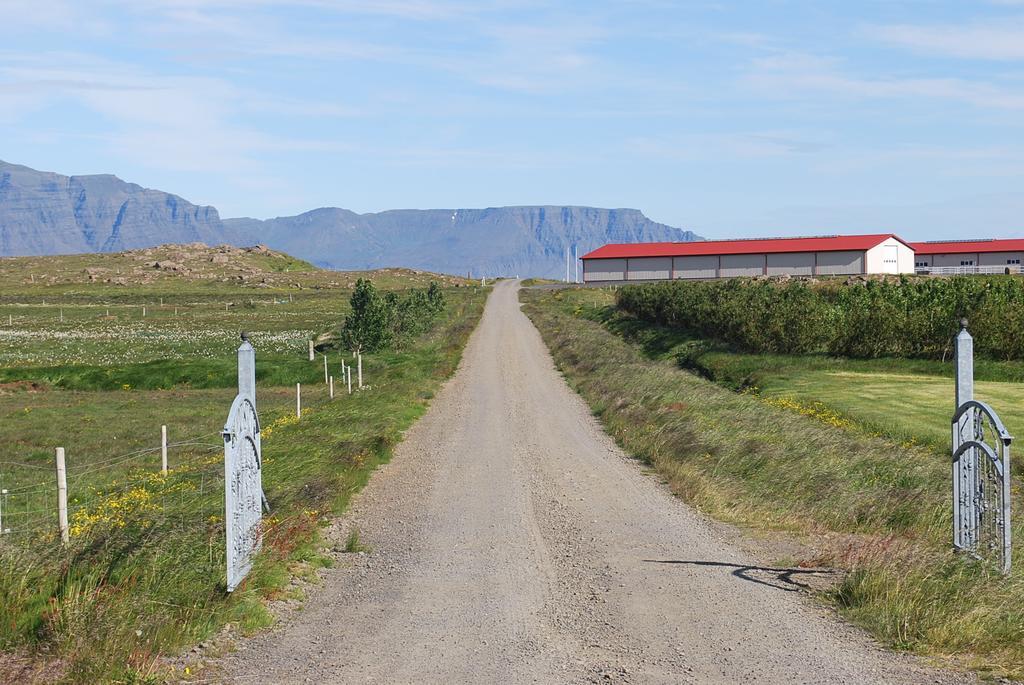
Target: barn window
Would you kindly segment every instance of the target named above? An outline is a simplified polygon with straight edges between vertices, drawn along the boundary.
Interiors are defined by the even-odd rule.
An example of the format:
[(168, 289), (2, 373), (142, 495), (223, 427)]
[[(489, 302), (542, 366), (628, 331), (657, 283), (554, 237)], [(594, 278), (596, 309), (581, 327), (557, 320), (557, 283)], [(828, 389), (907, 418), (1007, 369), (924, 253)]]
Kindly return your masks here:
[(1022, 261), (1018, 258), (1016, 259), (1007, 259), (1006, 263), (1008, 264), (1006, 265), (1020, 265)]

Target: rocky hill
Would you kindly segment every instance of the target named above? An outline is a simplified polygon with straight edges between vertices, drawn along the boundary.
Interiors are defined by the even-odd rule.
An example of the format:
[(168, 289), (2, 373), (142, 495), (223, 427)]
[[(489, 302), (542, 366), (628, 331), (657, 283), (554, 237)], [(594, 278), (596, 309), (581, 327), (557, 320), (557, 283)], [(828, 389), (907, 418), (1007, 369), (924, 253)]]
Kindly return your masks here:
[(346, 270), (399, 266), (478, 277), (506, 275), (561, 277), (565, 274), (566, 250), (575, 246), (580, 255), (607, 242), (684, 241), (699, 239), (694, 233), (651, 221), (636, 209), (606, 209), (570, 206), (528, 206), (473, 209), (395, 210), (361, 215), (341, 208), (321, 208), (295, 216), (262, 220), (246, 218), (221, 220), (216, 208), (191, 204), (178, 196), (132, 184), (110, 175), (62, 176), (0, 161), (0, 256), (67, 254), (116, 251), (150, 247), (168, 242), (243, 245), (263, 244), (326, 268)]
[[(46, 294), (46, 288), (51, 286), (65, 298), (71, 293), (82, 292), (79, 286), (90, 286), (92, 293), (105, 288), (112, 292), (136, 292), (141, 288), (152, 290), (163, 287), (180, 293), (186, 291), (201, 292), (205, 288), (225, 293), (226, 284), (242, 289), (286, 290), (352, 288), (359, 277), (367, 276), (366, 272), (344, 272), (319, 269), (311, 264), (262, 245), (239, 247), (224, 245), (210, 247), (202, 243), (169, 244), (122, 252), (30, 257), (0, 257), (0, 301), (16, 293)], [(379, 285), (396, 288), (409, 287), (427, 287), (432, 280), (448, 287), (476, 283), (462, 278), (402, 268), (375, 269), (369, 276)]]

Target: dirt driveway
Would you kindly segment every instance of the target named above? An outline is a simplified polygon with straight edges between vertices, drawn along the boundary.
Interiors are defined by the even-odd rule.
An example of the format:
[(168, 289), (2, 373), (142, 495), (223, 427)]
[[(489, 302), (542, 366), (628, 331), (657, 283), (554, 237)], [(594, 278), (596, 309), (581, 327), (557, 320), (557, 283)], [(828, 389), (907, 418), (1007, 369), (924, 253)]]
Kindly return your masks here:
[(928, 669), (912, 658), (885, 652), (799, 591), (804, 571), (762, 569), (621, 452), (554, 368), (537, 331), (519, 309), (515, 282), (497, 285), (457, 373), (434, 400), (428, 413), (409, 431), (390, 464), (377, 471), (346, 517), (344, 526), (357, 525), (370, 553), (345, 556), (303, 607), (273, 631), (245, 642), (219, 664), (225, 682), (303, 683), (565, 683), (588, 682), (679, 683), (972, 683), (973, 677)]

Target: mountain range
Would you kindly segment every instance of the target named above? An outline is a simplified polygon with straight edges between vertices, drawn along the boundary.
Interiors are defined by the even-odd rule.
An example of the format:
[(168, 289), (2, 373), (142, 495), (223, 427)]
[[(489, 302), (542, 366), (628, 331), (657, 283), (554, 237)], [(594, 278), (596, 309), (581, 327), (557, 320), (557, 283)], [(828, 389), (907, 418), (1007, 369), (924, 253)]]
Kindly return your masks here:
[(573, 206), (524, 206), (471, 209), (393, 210), (363, 214), (332, 207), (317, 209), (294, 216), (262, 220), (250, 218), (222, 219), (215, 207), (195, 205), (178, 196), (129, 183), (111, 175), (65, 176), (0, 161), (0, 256), (110, 252), (169, 243), (199, 242), (242, 246), (260, 243), (330, 269), (364, 269), (395, 266), (477, 276), (511, 275), (561, 277), (565, 274), (566, 250), (575, 246), (580, 255), (607, 242), (685, 241), (701, 239), (692, 232), (654, 222), (635, 209), (607, 209)]

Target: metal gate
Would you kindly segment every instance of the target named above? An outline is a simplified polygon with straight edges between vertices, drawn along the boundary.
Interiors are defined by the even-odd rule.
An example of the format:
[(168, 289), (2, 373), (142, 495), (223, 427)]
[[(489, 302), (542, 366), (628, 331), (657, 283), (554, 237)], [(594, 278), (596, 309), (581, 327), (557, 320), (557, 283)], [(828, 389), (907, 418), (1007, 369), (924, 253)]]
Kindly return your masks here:
[(243, 332), (243, 342), (238, 351), (239, 392), (233, 402), (222, 434), (225, 450), (225, 523), (227, 562), (227, 589), (230, 593), (239, 585), (251, 569), (253, 557), (258, 553), (262, 540), (262, 509), (266, 502), (262, 488), (260, 427), (255, 402), (255, 351)]
[(956, 408), (952, 421), (953, 539), (954, 548), (990, 563), (1004, 574), (1009, 573), (1011, 566), (1010, 492), (1010, 446), (1012, 438), (993, 409), (985, 403), (973, 399), (973, 340), (967, 331), (965, 319), (956, 340)]

